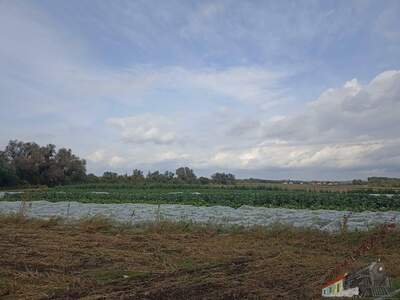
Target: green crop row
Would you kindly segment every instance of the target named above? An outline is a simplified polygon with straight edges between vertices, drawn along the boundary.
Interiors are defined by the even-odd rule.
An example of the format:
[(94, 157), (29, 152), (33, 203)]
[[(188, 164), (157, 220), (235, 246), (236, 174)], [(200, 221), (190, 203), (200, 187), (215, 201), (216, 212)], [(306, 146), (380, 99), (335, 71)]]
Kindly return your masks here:
[(362, 192), (358, 193), (352, 192), (324, 192), (292, 190), (268, 189), (211, 188), (203, 188), (188, 186), (184, 189), (177, 188), (173, 189), (160, 187), (144, 188), (122, 188), (98, 189), (86, 187), (86, 189), (71, 186), (66, 188), (54, 188), (47, 191), (28, 192), (23, 194), (6, 195), (2, 200), (45, 200), (54, 202), (61, 201), (76, 201), (90, 203), (127, 203), (180, 204), (203, 205), (209, 206), (216, 205), (228, 206), (236, 208), (244, 205), (270, 207), (281, 207), (303, 209), (329, 209), (362, 211), (369, 210), (373, 211), (400, 210), (400, 194), (378, 196)]

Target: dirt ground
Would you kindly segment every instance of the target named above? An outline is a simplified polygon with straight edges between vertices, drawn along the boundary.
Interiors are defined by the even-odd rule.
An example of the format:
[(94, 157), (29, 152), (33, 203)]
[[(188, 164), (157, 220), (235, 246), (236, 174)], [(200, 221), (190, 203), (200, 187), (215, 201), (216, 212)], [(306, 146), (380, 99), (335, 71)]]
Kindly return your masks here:
[[(45, 221), (29, 220), (16, 216), (4, 217), (0, 218), (0, 299), (320, 299), (321, 277), (338, 264), (372, 233), (346, 233), (331, 235), (317, 231), (282, 228), (225, 229), (209, 226), (186, 224), (159, 223), (132, 227), (120, 225), (116, 226), (100, 218), (91, 219), (68, 225), (56, 220)], [(361, 266), (381, 257), (392, 277), (400, 277), (400, 231), (394, 231), (356, 261), (354, 267)]]

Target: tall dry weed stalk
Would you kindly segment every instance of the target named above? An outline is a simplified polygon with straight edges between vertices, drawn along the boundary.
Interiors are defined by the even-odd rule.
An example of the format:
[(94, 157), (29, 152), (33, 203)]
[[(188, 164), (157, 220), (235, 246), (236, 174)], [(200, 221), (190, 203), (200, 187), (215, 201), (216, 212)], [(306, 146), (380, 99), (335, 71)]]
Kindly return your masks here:
[(28, 197), (27, 193), (23, 193), (21, 196), (21, 203), (19, 209), (18, 208), (17, 219), (20, 221), (25, 221), (27, 218), (27, 213), (26, 215), (27, 209), (27, 203)]
[(66, 217), (67, 221), (69, 219), (70, 211), (70, 201), (68, 201), (67, 212)]
[(345, 214), (343, 217), (341, 224), (341, 228), (340, 229), (342, 234), (347, 234), (348, 232), (348, 223), (350, 216), (351, 218), (352, 212), (348, 213), (350, 214)]
[(160, 204), (158, 204), (156, 212), (156, 222), (159, 223), (161, 222), (161, 209)]
[(131, 212), (129, 224), (131, 226), (133, 224), (133, 220), (135, 216), (135, 211), (136, 210), (132, 209), (132, 214)]

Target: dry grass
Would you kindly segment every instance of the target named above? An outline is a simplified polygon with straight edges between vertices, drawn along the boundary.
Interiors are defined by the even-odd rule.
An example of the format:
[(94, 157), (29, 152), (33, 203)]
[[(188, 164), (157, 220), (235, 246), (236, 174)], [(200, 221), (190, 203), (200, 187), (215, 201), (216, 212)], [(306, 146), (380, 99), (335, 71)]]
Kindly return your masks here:
[[(348, 233), (329, 235), (316, 231), (295, 229), (286, 227), (225, 229), (221, 227), (203, 226), (187, 223), (177, 223), (161, 222), (138, 226), (117, 225), (100, 217), (83, 220), (75, 224), (65, 224), (60, 220), (27, 220), (19, 215), (0, 217), (0, 299), (229, 299), (319, 299), (321, 277), (339, 262), (370, 233)], [(377, 257), (381, 257), (394, 277), (400, 277), (400, 234), (397, 230), (359, 260), (355, 266), (365, 264)]]
[(378, 192), (383, 190), (384, 191), (390, 190), (399, 192), (400, 188), (396, 187), (390, 187), (367, 185), (368, 184), (363, 185), (343, 184), (337, 185), (317, 184), (313, 183), (297, 184), (283, 184), (279, 183), (277, 184), (269, 184), (270, 186), (274, 186), (279, 188), (291, 190), (300, 190), (326, 192), (342, 192), (357, 191), (374, 190)]

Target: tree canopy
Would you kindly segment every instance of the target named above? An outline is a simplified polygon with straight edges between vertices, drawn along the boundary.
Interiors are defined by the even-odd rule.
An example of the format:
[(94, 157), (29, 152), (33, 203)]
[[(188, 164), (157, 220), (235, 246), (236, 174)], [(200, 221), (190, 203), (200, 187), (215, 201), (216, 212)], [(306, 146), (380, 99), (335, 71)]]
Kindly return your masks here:
[(210, 179), (206, 177), (197, 177), (193, 170), (186, 166), (179, 167), (173, 172), (169, 171), (161, 172), (157, 170), (148, 172), (145, 177), (143, 170), (133, 169), (131, 176), (127, 174), (121, 175), (115, 172), (109, 171), (104, 172), (102, 176), (97, 176), (93, 173), (86, 175), (86, 161), (73, 154), (71, 149), (61, 148), (57, 150), (55, 145), (49, 144), (45, 146), (41, 146), (34, 142), (24, 142), (16, 140), (11, 140), (2, 152), (0, 150), (0, 186), (39, 185), (53, 186), (74, 183), (96, 183), (100, 182), (115, 183), (128, 183), (137, 184), (156, 183), (169, 184), (169, 183), (182, 184), (210, 184), (214, 183), (221, 184), (235, 184), (235, 178), (234, 174), (216, 173)]
[(235, 177), (233, 174), (229, 173), (219, 173), (217, 172), (211, 176), (212, 180), (216, 183), (223, 184), (234, 184), (235, 182)]
[(62, 148), (56, 151), (56, 146), (52, 144), (41, 146), (33, 142), (26, 142), (11, 140), (4, 151), (0, 151), (0, 185), (5, 186), (9, 186), (26, 183), (36, 185), (38, 184), (51, 186), (59, 184), (82, 182), (86, 176), (86, 161), (73, 154), (71, 149)]
[(197, 177), (195, 175), (193, 170), (187, 167), (181, 167), (177, 169), (175, 173), (176, 173), (178, 180), (185, 182), (192, 183), (190, 182), (195, 182)]

